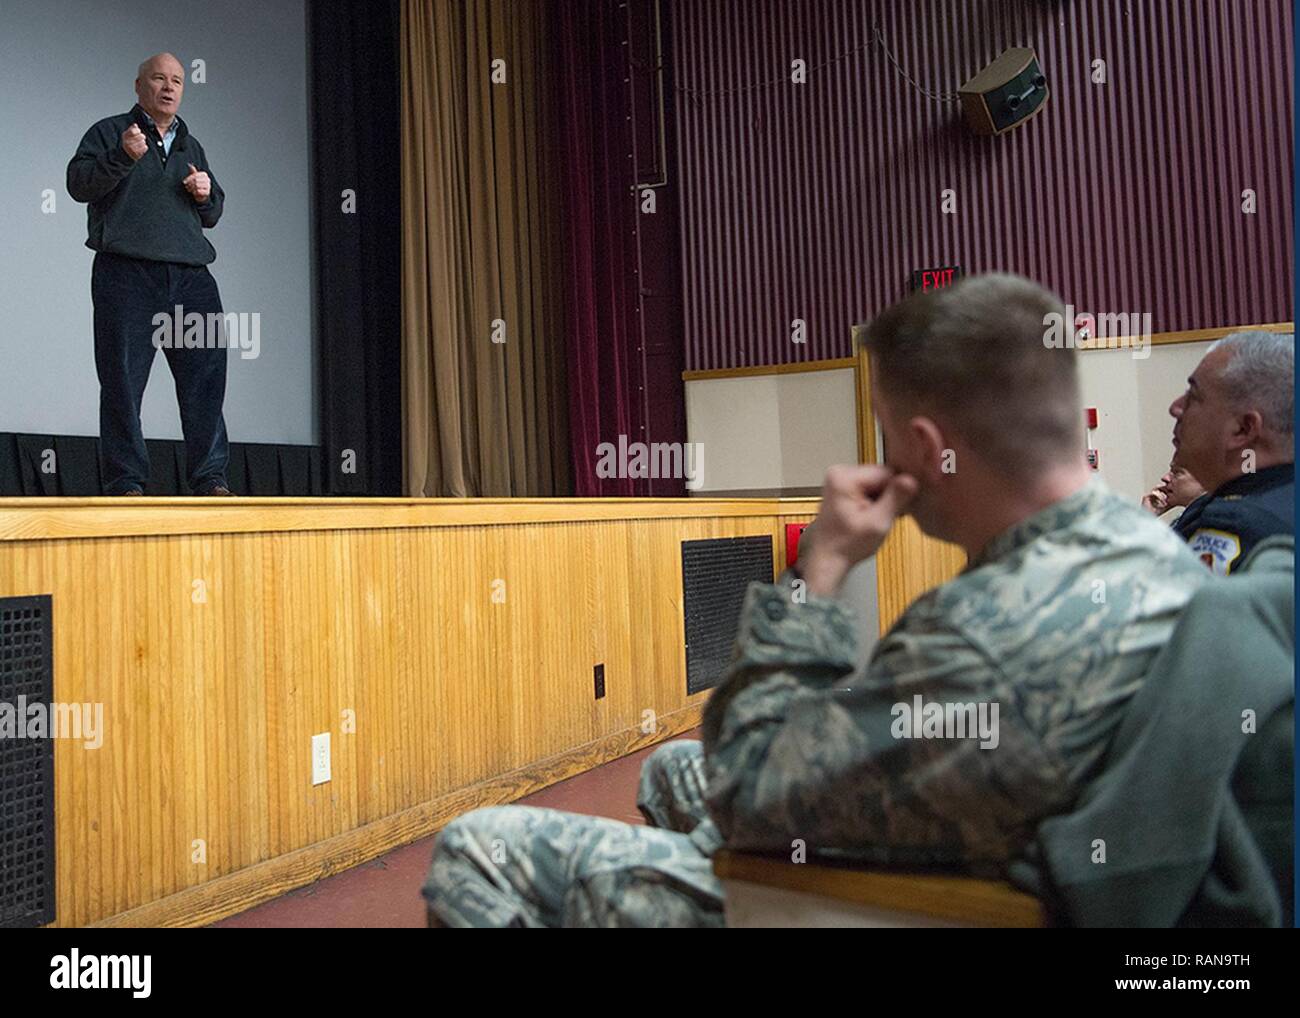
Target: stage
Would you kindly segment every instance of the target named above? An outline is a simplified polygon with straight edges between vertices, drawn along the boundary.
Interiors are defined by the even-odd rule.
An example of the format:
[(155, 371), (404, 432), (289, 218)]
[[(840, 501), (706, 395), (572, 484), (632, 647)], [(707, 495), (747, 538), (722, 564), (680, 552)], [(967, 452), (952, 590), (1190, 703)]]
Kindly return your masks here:
[[(54, 701), (65, 719), (102, 717), (98, 732), (66, 731), (52, 743), (54, 925), (203, 925), (429, 834), (468, 808), (504, 802), (697, 725), (707, 690), (689, 692), (686, 599), (701, 581), (682, 544), (712, 556), (743, 548), (751, 570), (778, 572), (785, 564), (785, 525), (813, 518), (816, 499), (609, 499), (419, 500), (259, 498), (0, 499), (0, 599), (47, 596), (34, 615), (48, 630)], [(329, 780), (314, 785), (313, 736), (329, 733)], [(0, 701), (12, 700), (4, 669), (0, 660)]]

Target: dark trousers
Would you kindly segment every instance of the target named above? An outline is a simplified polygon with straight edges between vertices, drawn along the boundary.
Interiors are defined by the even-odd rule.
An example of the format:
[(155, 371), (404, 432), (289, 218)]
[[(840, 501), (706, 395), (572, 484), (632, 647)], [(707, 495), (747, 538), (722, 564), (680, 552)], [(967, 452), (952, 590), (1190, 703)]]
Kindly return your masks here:
[[(100, 388), (100, 452), (104, 493), (117, 496), (133, 489), (144, 489), (149, 473), (149, 459), (140, 424), (141, 402), (157, 351), (155, 314), (164, 313), (171, 318), (179, 304), (184, 315), (222, 313), (218, 287), (206, 267), (142, 260), (97, 252), (92, 269), (95, 356)], [(197, 494), (227, 483), (228, 440), (222, 411), (226, 384), (228, 350), (218, 346), (187, 349), (175, 345), (163, 347), (174, 380), (185, 445), (188, 486)], [(175, 323), (173, 338), (179, 340), (183, 323)]]

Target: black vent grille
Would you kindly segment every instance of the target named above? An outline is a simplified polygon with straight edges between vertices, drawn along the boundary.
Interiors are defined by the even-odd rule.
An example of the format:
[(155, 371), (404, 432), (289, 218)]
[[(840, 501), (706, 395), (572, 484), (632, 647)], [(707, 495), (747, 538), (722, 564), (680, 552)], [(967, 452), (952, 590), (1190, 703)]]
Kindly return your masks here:
[(746, 590), (752, 581), (771, 583), (774, 579), (772, 541), (770, 536), (687, 541), (682, 543), (683, 592), (687, 671), (687, 695), (714, 688), (720, 680), (730, 660)]
[[(51, 597), (43, 596), (0, 598), (0, 706), (7, 716), (0, 726), (0, 814), (0, 927), (33, 927), (54, 921), (54, 816), (52, 704)], [(45, 738), (17, 737), (26, 734), (21, 716), (30, 716), (30, 706), (43, 703), (46, 719)]]

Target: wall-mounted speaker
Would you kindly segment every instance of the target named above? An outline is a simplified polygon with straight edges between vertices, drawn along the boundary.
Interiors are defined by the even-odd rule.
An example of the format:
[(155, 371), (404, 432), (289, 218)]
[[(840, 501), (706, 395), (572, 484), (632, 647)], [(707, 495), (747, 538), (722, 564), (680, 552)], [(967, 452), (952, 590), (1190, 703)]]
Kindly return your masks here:
[(968, 124), (975, 133), (983, 135), (1000, 134), (1024, 122), (1040, 110), (1049, 96), (1049, 90), (1034, 51), (1028, 48), (1015, 48), (1006, 50), (958, 90)]

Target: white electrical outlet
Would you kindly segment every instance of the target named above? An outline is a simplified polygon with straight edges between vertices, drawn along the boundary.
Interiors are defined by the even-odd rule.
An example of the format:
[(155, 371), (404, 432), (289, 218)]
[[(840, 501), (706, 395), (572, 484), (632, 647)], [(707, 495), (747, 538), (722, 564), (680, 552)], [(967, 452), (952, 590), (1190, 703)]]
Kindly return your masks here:
[(330, 781), (331, 773), (330, 732), (326, 732), (312, 736), (312, 785), (318, 785)]

